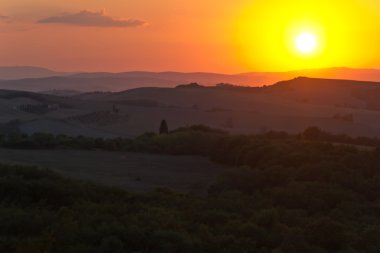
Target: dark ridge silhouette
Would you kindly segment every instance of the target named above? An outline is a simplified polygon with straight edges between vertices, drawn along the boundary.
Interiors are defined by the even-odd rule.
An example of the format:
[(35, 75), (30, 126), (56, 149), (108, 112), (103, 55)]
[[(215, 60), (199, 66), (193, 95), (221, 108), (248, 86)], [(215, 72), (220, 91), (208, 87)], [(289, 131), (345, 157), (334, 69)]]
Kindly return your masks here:
[(175, 88), (206, 88), (206, 86), (199, 85), (198, 83), (192, 83), (188, 84), (184, 84), (176, 86)]
[(355, 87), (360, 86), (361, 88), (364, 86), (368, 86), (375, 87), (380, 89), (380, 82), (363, 81), (353, 80), (337, 79), (315, 78), (305, 77), (301, 76), (290, 80), (286, 80), (278, 82), (269, 87), (275, 88), (280, 87), (284, 87), (301, 85), (306, 86), (304, 85), (313, 86), (323, 86), (323, 88), (329, 88), (345, 86), (346, 88), (349, 87)]
[(70, 73), (59, 72), (55, 71), (45, 68), (38, 67), (24, 66), (9, 66), (1, 67), (0, 65), (0, 79), (9, 80), (19, 79), (30, 78), (42, 78), (56, 76), (60, 76), (67, 75)]
[(141, 87), (174, 87), (179, 84), (196, 83), (207, 86), (223, 83), (245, 86), (258, 87), (266, 85), (270, 85), (277, 82), (294, 78), (298, 76), (307, 76), (313, 78), (326, 78), (348, 80), (380, 81), (380, 70), (351, 69), (341, 68), (306, 70), (287, 72), (266, 72), (268, 73), (257, 72), (238, 74), (224, 74), (195, 72), (191, 73), (171, 72), (156, 72), (136, 71), (116, 73), (100, 72), (72, 74), (56, 72), (44, 69), (40, 69), (34, 70), (31, 66), (31, 70), (27, 69), (8, 67), (0, 68), (0, 79), (20, 79), (18, 80), (6, 80), (0, 81), (0, 88), (32, 91), (63, 90), (74, 89), (82, 92), (97, 91), (118, 91)]
[[(325, 79), (320, 79), (303, 77), (299, 77), (294, 79), (286, 81), (282, 81), (267, 87), (267, 91), (272, 92), (280, 92), (297, 93), (306, 96), (315, 97), (320, 96), (320, 100), (324, 98), (322, 96), (329, 97), (331, 101), (334, 97), (338, 102), (343, 97), (348, 95), (365, 103), (366, 105), (365, 109), (370, 110), (380, 110), (380, 82), (373, 82), (349, 80)], [(352, 106), (345, 104), (347, 105), (340, 105), (338, 106), (353, 108)]]

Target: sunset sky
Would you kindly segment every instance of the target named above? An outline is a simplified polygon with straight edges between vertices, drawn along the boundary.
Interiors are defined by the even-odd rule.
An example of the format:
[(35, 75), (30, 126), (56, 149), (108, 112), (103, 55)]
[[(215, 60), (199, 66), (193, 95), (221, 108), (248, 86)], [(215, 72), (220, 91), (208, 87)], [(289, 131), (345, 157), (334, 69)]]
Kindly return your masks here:
[(162, 71), (199, 71), (233, 73), (249, 71), (283, 71), (308, 68), (339, 67), (380, 68), (380, 0), (313, 0), (307, 1), (253, 0), (194, 0), (190, 1), (168, 0), (69, 0), (62, 1), (41, 0), (0, 0), (0, 66), (23, 65), (41, 66), (63, 71), (118, 71), (139, 70)]

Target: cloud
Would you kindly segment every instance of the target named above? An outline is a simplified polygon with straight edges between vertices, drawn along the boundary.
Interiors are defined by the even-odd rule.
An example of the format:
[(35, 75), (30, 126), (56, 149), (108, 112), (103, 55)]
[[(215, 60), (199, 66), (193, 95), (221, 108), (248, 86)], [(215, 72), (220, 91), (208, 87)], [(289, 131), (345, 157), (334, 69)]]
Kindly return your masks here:
[(106, 15), (104, 11), (96, 12), (85, 10), (78, 13), (70, 14), (66, 14), (59, 16), (54, 16), (39, 20), (38, 23), (49, 24), (55, 23), (60, 24), (64, 24), (78, 26), (84, 26), (105, 27), (139, 27), (145, 25), (146, 23), (145, 21), (136, 19), (119, 19)]
[(10, 22), (11, 18), (8, 16), (0, 14), (0, 22)]

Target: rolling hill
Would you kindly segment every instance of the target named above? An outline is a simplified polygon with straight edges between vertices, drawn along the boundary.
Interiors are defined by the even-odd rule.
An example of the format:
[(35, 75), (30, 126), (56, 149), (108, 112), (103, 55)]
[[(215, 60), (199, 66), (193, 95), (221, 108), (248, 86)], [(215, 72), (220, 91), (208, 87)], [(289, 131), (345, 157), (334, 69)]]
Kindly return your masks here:
[(7, 80), (13, 80), (29, 78), (42, 78), (56, 76), (61, 76), (66, 75), (69, 73), (58, 72), (50, 70), (50, 69), (38, 67), (24, 66), (3, 66), (5, 67), (0, 67), (0, 79)]
[(275, 85), (263, 87), (243, 87), (227, 85), (207, 86), (193, 85), (183, 85), (172, 88), (165, 87), (139, 88), (118, 92), (95, 92), (65, 97), (22, 91), (0, 91), (0, 131), (18, 131), (27, 133), (42, 132), (50, 132), (56, 134), (79, 135), (106, 137), (124, 136), (131, 137), (151, 131), (157, 131), (161, 119), (167, 119), (170, 129), (189, 125), (202, 124), (226, 130), (233, 133), (254, 133), (278, 130), (294, 133), (299, 132), (310, 126), (317, 126), (330, 132), (347, 134), (357, 136), (380, 136), (380, 83), (358, 81), (306, 78), (302, 77), (276, 83)]
[[(380, 70), (362, 69), (336, 68), (305, 70), (286, 72), (253, 72), (237, 74), (229, 74), (206, 73), (198, 72), (192, 73), (170, 72), (148, 72), (138, 71), (115, 73), (100, 72), (71, 74), (30, 67), (14, 68), (9, 68), (0, 68), (0, 90), (1, 89), (24, 90), (37, 92), (54, 90), (59, 92), (60, 90), (67, 91), (67, 90), (80, 92), (103, 91), (111, 91), (115, 92), (142, 87), (175, 87), (176, 85), (190, 83), (198, 83), (202, 85), (211, 86), (220, 83), (226, 83), (244, 86), (258, 86), (271, 85), (282, 80), (288, 80), (300, 76), (305, 76), (313, 78), (324, 78), (348, 80), (380, 81)], [(13, 79), (11, 80), (1, 80), (2, 79)]]

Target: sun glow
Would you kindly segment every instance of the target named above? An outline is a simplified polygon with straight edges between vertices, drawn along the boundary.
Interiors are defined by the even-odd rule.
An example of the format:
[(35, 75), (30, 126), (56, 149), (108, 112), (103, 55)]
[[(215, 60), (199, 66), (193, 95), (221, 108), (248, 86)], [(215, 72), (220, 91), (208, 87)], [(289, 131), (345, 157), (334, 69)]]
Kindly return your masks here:
[(380, 50), (378, 46), (380, 42), (380, 27), (376, 25), (379, 21), (377, 16), (369, 1), (342, 1), (320, 0), (301, 1), (295, 0), (284, 1), (279, 0), (256, 1), (244, 10), (236, 22), (235, 39), (240, 58), (248, 68), (257, 71), (285, 71), (297, 69), (332, 67), (341, 66), (362, 67), (377, 63)]
[(309, 53), (314, 51), (318, 45), (317, 40), (314, 34), (310, 33), (302, 33), (296, 38), (295, 43), (296, 46), (298, 50), (302, 53)]

